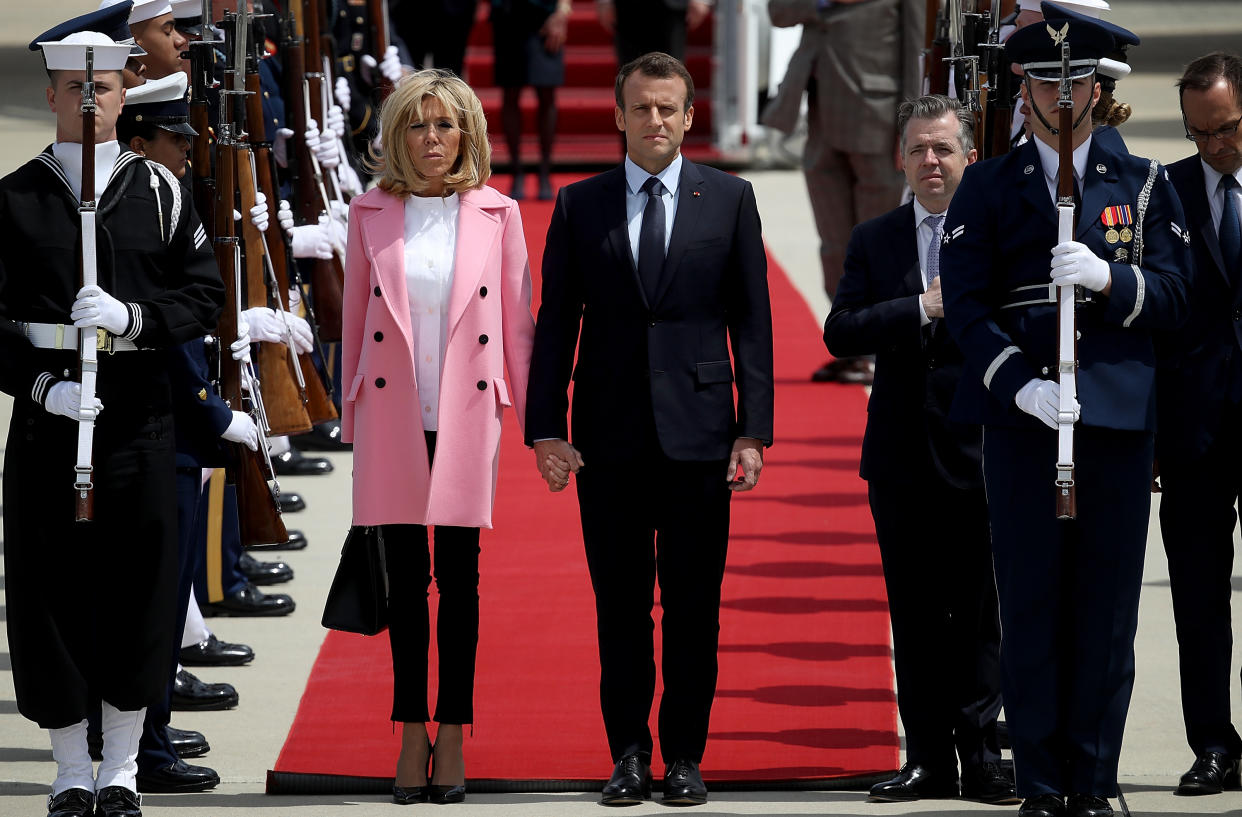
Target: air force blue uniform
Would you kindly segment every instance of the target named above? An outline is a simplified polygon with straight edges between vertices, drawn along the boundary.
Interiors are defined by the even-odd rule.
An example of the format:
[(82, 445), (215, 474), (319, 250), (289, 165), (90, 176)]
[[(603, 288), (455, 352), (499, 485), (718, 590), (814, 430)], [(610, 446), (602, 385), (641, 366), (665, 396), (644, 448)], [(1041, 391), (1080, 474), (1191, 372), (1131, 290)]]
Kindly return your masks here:
[(1115, 796), (1117, 765), (1134, 674), (1133, 644), (1148, 522), (1156, 410), (1154, 332), (1175, 329), (1186, 317), (1190, 262), (1183, 210), (1162, 166), (1091, 141), (1088, 151), (1076, 239), (1110, 264), (1111, 293), (1095, 293), (1077, 308), (1080, 420), (1074, 429), (1078, 517), (1058, 522), (1055, 512), (1056, 433), (1015, 406), (1015, 395), (1031, 378), (1057, 379), (1057, 309), (1050, 283), (1051, 248), (1058, 243), (1055, 206), (1034, 141), (1004, 156), (968, 167), (948, 212), (941, 261), (946, 321), (969, 366), (955, 399), (953, 414), (959, 420), (984, 424), (984, 466), (1002, 622), (1002, 688), (1016, 765), (1018, 795), (1029, 798), (1045, 794)]

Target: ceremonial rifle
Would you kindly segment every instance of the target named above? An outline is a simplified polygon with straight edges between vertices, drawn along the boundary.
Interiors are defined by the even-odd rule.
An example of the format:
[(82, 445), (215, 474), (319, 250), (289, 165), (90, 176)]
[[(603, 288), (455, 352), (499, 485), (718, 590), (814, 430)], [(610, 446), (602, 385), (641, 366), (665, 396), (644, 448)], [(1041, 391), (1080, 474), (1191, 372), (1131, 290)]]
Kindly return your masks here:
[(924, 83), (928, 94), (948, 95), (949, 89), (949, 66), (951, 50), (950, 39), (949, 17), (953, 0), (944, 0), (943, 5), (940, 0), (927, 0), (926, 58), (924, 64)]
[(989, 28), (986, 41), (980, 45), (984, 61), (982, 73), (986, 78), (984, 87), (983, 116), (980, 121), (979, 138), (975, 141), (981, 158), (991, 158), (1009, 152), (1015, 91), (1014, 86), (1014, 75), (1004, 57), (1004, 44), (1000, 39), (1002, 12), (1002, 0), (992, 0)]
[[(270, 243), (262, 233), (266, 297), (283, 321), (286, 351), (278, 357), (260, 345), (259, 362), (260, 376), (268, 383), (275, 374), (268, 371), (283, 366), (292, 372), (300, 402), (313, 425), (338, 418), (337, 412), (328, 394), (328, 387), (319, 376), (310, 353), (297, 353), (292, 340), (292, 332), (286, 317), (289, 311), (290, 268), (296, 270), (287, 235), (277, 226), (281, 239)], [(271, 144), (265, 139), (259, 70), (260, 51), (255, 26), (248, 26), (249, 40), (247, 44), (245, 86), (249, 93), (246, 97), (246, 117), (250, 127), (250, 151), (249, 162), (256, 187), (266, 198), (270, 224), (279, 225), (278, 212), (279, 195), (275, 185), (274, 157)], [(294, 433), (277, 431), (280, 421), (269, 414), (275, 433)], [(312, 330), (318, 347), (317, 331), (312, 323)]]
[[(370, 26), (371, 49), (377, 60), (381, 60), (387, 51), (389, 43), (388, 38), (389, 23), (388, 10), (388, 0), (367, 0), (368, 17)], [(380, 71), (379, 96), (375, 106), (378, 111), (379, 103), (387, 98), (394, 86)], [(934, 14), (933, 7), (939, 0), (928, 0), (929, 20)], [(930, 50), (930, 33), (928, 39), (928, 47)]]
[[(80, 372), (79, 379), (81, 391), (78, 413), (78, 438), (75, 468), (75, 522), (93, 521), (93, 445), (94, 425), (97, 413), (94, 407), (98, 366), (97, 360), (98, 344), (96, 338), (106, 336), (106, 331), (101, 328), (92, 333), (88, 327), (79, 329)], [(82, 87), (82, 161), (81, 196), (79, 208), (82, 247), (80, 287), (97, 286), (96, 208), (95, 193), (95, 129), (96, 97), (94, 77), (94, 49), (89, 44), (86, 48), (85, 77)]]
[(202, 13), (199, 40), (189, 43), (190, 79), (190, 125), (199, 134), (191, 142), (191, 175), (194, 206), (202, 224), (209, 234), (214, 231), (215, 183), (212, 173), (212, 152), (209, 91), (215, 89), (217, 84), (214, 78), (215, 46), (220, 42), (212, 39), (210, 0), (202, 0)]
[[(232, 443), (233, 455), (229, 475), (236, 488), (240, 534), (243, 546), (287, 541), (288, 537), (276, 498), (280, 487), (270, 488), (269, 479), (276, 482), (265, 440), (268, 428), (259, 382), (252, 364), (234, 360), (227, 349), (237, 338), (242, 309), (242, 265), (240, 244), (234, 230), (233, 217), (236, 187), (236, 146), (229, 111), (229, 99), (238, 95), (237, 90), (225, 89), (221, 93), (220, 115), (215, 142), (216, 197), (214, 218), (215, 230), (214, 244), (216, 257), (226, 291), (226, 304), (219, 321), (220, 356), (221, 366), (220, 389), (222, 398), (235, 410), (244, 410), (243, 380), (248, 380), (250, 412), (260, 430), (261, 443), (257, 452), (240, 443)], [(226, 25), (233, 22), (232, 15), (226, 13)]]
[[(1056, 513), (1058, 519), (1076, 519), (1076, 494), (1074, 452), (1074, 417), (1073, 406), (1076, 399), (1076, 287), (1060, 283), (1057, 288), (1058, 308), (1058, 371), (1059, 393), (1056, 477)], [(1058, 244), (1074, 240), (1076, 216), (1073, 158), (1073, 102), (1070, 60), (1070, 43), (1062, 41), (1060, 89), (1058, 104), (1058, 183), (1057, 188)]]

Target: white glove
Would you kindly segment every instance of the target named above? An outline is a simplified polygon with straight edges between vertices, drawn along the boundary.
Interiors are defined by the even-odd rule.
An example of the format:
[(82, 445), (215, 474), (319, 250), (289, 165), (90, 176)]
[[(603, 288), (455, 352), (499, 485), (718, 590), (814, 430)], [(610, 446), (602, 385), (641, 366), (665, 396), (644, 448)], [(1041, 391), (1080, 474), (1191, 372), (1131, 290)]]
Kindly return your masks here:
[(343, 77), (338, 77), (335, 82), (334, 89), (335, 98), (342, 109), (349, 110), (351, 107), (351, 92), (348, 80)]
[(293, 254), (295, 258), (331, 259), (333, 255), (333, 249), (330, 232), (322, 222), (327, 219), (325, 215), (319, 224), (307, 225), (293, 227), (290, 232)]
[[(44, 400), (44, 409), (52, 414), (63, 416), (75, 421), (79, 420), (79, 412), (81, 408), (81, 384), (73, 381), (57, 381), (48, 391)], [(103, 410), (103, 405), (96, 396), (93, 400), (93, 408), (96, 415)]]
[(97, 286), (88, 286), (80, 289), (71, 308), (71, 316), (75, 327), (101, 327), (115, 335), (122, 335), (130, 326), (130, 312), (127, 306), (110, 295)]
[(305, 144), (315, 155), (322, 167), (329, 169), (335, 167), (339, 162), (335, 139), (331, 137), (330, 131), (320, 131), (314, 119), (308, 121), (307, 130), (304, 134)]
[(308, 322), (300, 316), (285, 311), (284, 318), (287, 323), (291, 333), (295, 351), (299, 353), (308, 353), (312, 351), (314, 340), (312, 331)]
[[(1060, 393), (1059, 384), (1055, 381), (1033, 378), (1020, 389), (1015, 396), (1015, 403), (1019, 409), (1041, 421), (1047, 426), (1055, 430), (1057, 427), (1060, 402)], [(1075, 398), (1072, 408), (1075, 423), (1080, 417), (1080, 406)]]
[(245, 310), (242, 314), (245, 321), (249, 327), (251, 341), (281, 343), (285, 342), (284, 327), (279, 315), (273, 309), (266, 307), (255, 307)]
[(288, 201), (282, 199), (279, 204), (277, 215), (278, 221), (283, 231), (291, 234), (294, 226), (294, 216)]
[(402, 78), (403, 72), (398, 53), (397, 47), (393, 45), (389, 45), (379, 63), (380, 70), (384, 77), (390, 82), (395, 84)]
[(270, 218), (268, 210), (266, 196), (261, 192), (257, 192), (255, 199), (256, 203), (250, 210), (250, 216), (252, 224), (261, 232), (266, 232), (268, 227)]
[(230, 351), (234, 360), (244, 363), (251, 363), (250, 348), (252, 341), (249, 332), (249, 327), (244, 318), (243, 312), (243, 319), (238, 321), (237, 332), (237, 338), (234, 342), (230, 344)]
[(339, 185), (341, 192), (350, 196), (360, 195), (365, 192), (360, 178), (350, 163), (346, 162), (341, 165), (337, 170)]
[(283, 168), (288, 167), (288, 139), (294, 135), (294, 131), (287, 128), (279, 128), (276, 133), (273, 145), (273, 150), (274, 156), (278, 165)]
[(325, 117), (325, 132), (328, 131), (334, 132), (335, 136), (343, 139), (346, 131), (344, 114), (341, 106), (337, 105), (332, 105)]
[(1084, 244), (1074, 241), (1057, 244), (1052, 250), (1051, 279), (1058, 285), (1080, 285), (1097, 292), (1104, 290), (1111, 281), (1111, 273), (1107, 262), (1097, 256)]
[(221, 435), (222, 439), (245, 445), (253, 451), (257, 451), (259, 440), (258, 428), (249, 414), (233, 410), (231, 423)]

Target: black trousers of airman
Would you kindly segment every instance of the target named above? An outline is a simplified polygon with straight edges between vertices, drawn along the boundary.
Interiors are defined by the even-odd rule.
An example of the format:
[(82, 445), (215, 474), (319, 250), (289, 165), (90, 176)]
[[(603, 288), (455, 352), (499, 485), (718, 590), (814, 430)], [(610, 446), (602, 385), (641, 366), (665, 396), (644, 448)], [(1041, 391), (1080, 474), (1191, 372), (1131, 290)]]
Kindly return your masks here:
[(1003, 635), (1001, 649), (1002, 692), (1015, 761), (1017, 792), (1022, 798), (1054, 793), (1115, 797), (1118, 761), (1134, 677), (1134, 641), (1149, 518), (1153, 437), (1150, 433), (1079, 426), (1074, 431), (1078, 515), (1073, 521), (1055, 518), (1056, 433), (1048, 429), (1017, 429), (987, 425), (984, 432), (984, 467)]

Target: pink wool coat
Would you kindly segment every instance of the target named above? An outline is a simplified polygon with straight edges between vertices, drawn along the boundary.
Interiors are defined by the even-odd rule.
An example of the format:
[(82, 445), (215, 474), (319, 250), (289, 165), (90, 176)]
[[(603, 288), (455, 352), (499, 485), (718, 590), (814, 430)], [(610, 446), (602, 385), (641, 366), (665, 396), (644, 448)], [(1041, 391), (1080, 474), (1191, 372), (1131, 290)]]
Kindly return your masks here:
[(415, 370), (405, 271), (404, 200), (376, 188), (351, 201), (343, 301), (342, 382), (343, 386), (342, 439), (354, 443), (353, 522), (359, 525), (407, 523), (491, 528), (503, 411), (511, 406), (524, 425), (526, 390), (535, 326), (530, 307), (532, 285), (518, 204), (489, 187), (461, 193), (455, 262), (449, 302), (449, 327), (441, 380), (434, 466), (429, 469)]

